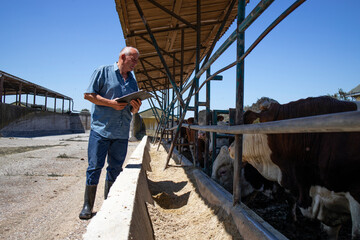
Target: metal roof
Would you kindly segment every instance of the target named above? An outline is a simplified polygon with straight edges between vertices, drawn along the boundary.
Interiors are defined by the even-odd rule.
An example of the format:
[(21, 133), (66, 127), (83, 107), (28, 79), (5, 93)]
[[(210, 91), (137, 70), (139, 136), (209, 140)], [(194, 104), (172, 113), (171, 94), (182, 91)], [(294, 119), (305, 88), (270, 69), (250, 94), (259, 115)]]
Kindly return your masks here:
[(36, 84), (30, 82), (2, 71), (0, 71), (0, 78), (3, 78), (3, 94), (8, 95), (14, 95), (19, 94), (20, 88), (21, 86), (21, 94), (34, 94), (37, 96), (44, 96), (67, 100), (71, 100), (73, 99), (69, 97), (52, 90), (46, 88)]
[[(179, 87), (181, 80), (181, 64), (183, 67), (183, 82), (189, 79), (195, 68), (197, 39), (197, 1), (191, 0), (135, 0), (131, 1), (121, 0), (115, 0), (116, 6), (125, 40), (127, 46), (132, 46), (137, 48), (140, 53), (140, 60), (135, 69), (135, 75), (140, 89), (145, 89), (148, 91), (154, 91), (172, 88), (168, 82), (169, 71), (174, 83)], [(237, 16), (237, 1), (233, 0), (202, 0), (200, 7), (200, 34), (201, 38), (200, 43), (200, 59), (204, 59), (206, 55), (211, 49), (219, 28), (224, 20), (224, 26), (217, 39), (223, 35)], [(166, 63), (165, 66), (159, 55), (157, 51), (160, 51)]]

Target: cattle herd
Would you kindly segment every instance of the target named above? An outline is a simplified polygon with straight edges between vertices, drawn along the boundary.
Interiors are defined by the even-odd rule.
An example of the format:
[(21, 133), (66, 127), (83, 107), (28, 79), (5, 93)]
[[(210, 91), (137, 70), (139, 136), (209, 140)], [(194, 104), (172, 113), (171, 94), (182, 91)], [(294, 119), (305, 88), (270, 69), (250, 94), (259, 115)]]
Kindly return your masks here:
[[(359, 175), (360, 169), (360, 132), (330, 132), (328, 133), (248, 134), (243, 134), (243, 167), (241, 173), (241, 195), (243, 200), (250, 199), (260, 192), (268, 197), (273, 198), (280, 192), (287, 197), (289, 221), (297, 222), (296, 209), (299, 209), (302, 215), (311, 219), (316, 219), (321, 222), (322, 228), (328, 235), (328, 239), (337, 239), (342, 224), (350, 220), (352, 224), (351, 234), (353, 239), (360, 239), (360, 179)], [(277, 101), (267, 98), (261, 98), (246, 111), (243, 115), (244, 124), (252, 124), (296, 118), (350, 111), (357, 111), (360, 107), (358, 102), (343, 101), (327, 96), (308, 98), (280, 105)], [(212, 143), (216, 144), (218, 148), (217, 156), (212, 165), (211, 177), (231, 193), (233, 188), (233, 167), (235, 144), (231, 143), (232, 139), (220, 143), (211, 139)], [(204, 166), (204, 143), (198, 143), (199, 148), (198, 153), (199, 165)], [(187, 128), (185, 137), (192, 147), (194, 140), (194, 131)], [(199, 136), (197, 141), (204, 141), (204, 137)], [(205, 125), (203, 119), (201, 124)], [(201, 115), (199, 111), (199, 120)]]

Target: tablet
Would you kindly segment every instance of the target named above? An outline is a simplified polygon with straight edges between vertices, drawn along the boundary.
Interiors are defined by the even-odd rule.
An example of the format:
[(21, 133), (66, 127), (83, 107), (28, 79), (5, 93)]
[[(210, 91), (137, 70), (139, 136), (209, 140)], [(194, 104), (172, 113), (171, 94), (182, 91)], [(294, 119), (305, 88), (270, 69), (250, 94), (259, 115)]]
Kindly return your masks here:
[(143, 101), (144, 100), (153, 97), (149, 92), (143, 90), (139, 90), (139, 91), (131, 93), (115, 99), (118, 102), (128, 102), (128, 103), (132, 100), (139, 99)]

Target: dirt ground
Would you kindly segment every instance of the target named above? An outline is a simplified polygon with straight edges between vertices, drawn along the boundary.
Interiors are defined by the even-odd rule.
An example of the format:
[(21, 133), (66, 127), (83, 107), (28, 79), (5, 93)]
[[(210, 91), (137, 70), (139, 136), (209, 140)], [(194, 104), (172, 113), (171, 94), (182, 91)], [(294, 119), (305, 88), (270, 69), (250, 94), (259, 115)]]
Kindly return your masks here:
[[(32, 138), (0, 138), (0, 239), (32, 240), (39, 239), (43, 240), (58, 239), (82, 239), (89, 221), (79, 220), (78, 215), (82, 208), (85, 183), (85, 173), (87, 165), (87, 150), (88, 134), (80, 134), (66, 135)], [(103, 201), (103, 190), (105, 174), (103, 170), (97, 192), (94, 211), (98, 211)], [(135, 148), (139, 142), (129, 142), (128, 157)]]
[(217, 207), (211, 206), (204, 201), (196, 190), (196, 184), (191, 173), (194, 167), (179, 167), (172, 159), (169, 163), (169, 167), (165, 171), (163, 170), (166, 163), (167, 154), (162, 145), (157, 152), (157, 145), (151, 145), (150, 149), (151, 163), (152, 171), (147, 173), (149, 182), (149, 189), (155, 201), (155, 206), (148, 204), (149, 213), (151, 217), (156, 239), (192, 239), (217, 239), (221, 240), (232, 239), (241, 239), (236, 227), (232, 222), (231, 217), (228, 217), (225, 212)]

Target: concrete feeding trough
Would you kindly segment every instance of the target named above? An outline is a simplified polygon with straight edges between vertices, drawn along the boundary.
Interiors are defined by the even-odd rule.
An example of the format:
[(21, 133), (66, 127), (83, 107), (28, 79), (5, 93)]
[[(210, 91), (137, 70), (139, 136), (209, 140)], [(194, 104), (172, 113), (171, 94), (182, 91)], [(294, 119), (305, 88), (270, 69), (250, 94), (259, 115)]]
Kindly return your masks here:
[[(149, 151), (150, 147), (149, 138), (145, 136), (131, 156), (124, 164), (124, 169), (117, 179), (110, 190), (108, 198), (105, 200), (101, 208), (91, 220), (83, 237), (85, 240), (100, 239), (155, 239), (151, 220), (145, 203), (154, 203), (148, 185), (146, 171), (150, 171), (150, 156)], [(232, 202), (232, 195), (226, 191), (211, 179), (198, 168), (191, 172), (196, 180), (197, 187), (202, 197), (206, 199), (208, 203), (221, 207), (227, 214), (231, 216), (240, 234), (243, 239), (288, 239), (276, 230), (243, 204), (234, 206)], [(192, 164), (184, 157), (179, 155), (175, 149), (173, 157), (176, 162), (185, 165)], [(164, 145), (165, 149), (170, 148), (165, 143)]]

